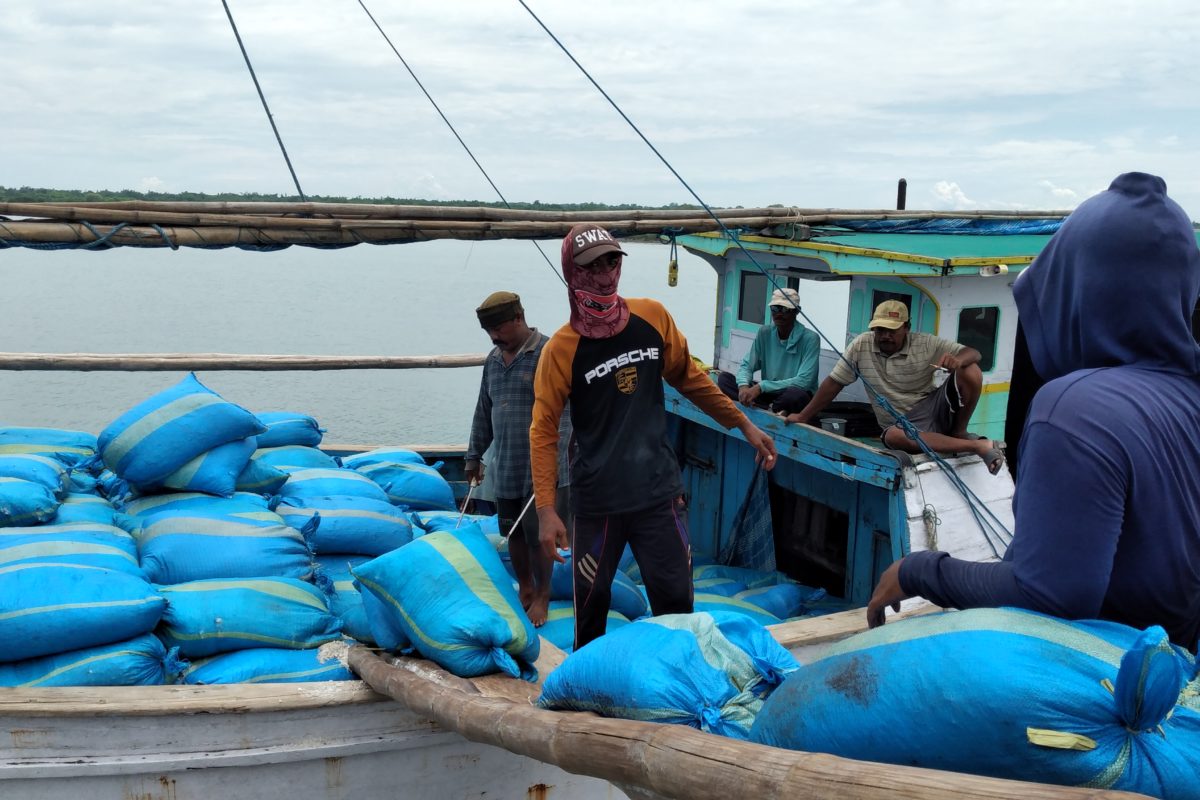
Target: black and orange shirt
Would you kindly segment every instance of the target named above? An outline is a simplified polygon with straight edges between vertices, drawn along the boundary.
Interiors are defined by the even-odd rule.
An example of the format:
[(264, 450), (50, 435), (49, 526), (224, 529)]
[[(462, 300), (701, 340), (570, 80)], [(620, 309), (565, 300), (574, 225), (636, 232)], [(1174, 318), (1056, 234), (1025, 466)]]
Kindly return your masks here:
[(575, 443), (569, 470), (574, 513), (591, 516), (643, 510), (682, 493), (678, 462), (667, 436), (663, 383), (664, 379), (725, 427), (735, 427), (746, 418), (690, 357), (685, 339), (664, 307), (652, 299), (629, 298), (630, 320), (618, 335), (601, 340), (582, 337), (567, 324), (557, 331), (543, 349), (534, 380), (535, 399), (530, 433), (532, 474), (537, 508), (553, 506), (555, 498), (559, 417), (568, 398), (571, 404)]

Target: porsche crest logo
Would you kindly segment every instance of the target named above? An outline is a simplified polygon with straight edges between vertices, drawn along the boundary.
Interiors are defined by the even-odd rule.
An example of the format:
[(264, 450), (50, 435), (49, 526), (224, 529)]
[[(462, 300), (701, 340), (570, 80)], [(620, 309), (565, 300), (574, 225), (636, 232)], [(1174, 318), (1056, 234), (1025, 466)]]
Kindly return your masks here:
[(618, 389), (623, 393), (627, 394), (631, 394), (636, 390), (638, 382), (637, 367), (630, 366), (619, 370), (615, 375), (616, 384)]

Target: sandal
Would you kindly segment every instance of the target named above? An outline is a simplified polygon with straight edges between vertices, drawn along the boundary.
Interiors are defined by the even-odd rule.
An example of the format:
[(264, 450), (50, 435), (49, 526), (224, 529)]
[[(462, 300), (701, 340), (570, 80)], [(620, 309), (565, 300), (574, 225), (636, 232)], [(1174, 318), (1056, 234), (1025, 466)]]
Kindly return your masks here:
[(991, 448), (982, 456), (983, 460), (987, 467), (990, 474), (996, 475), (1004, 465), (1006, 444), (1000, 440), (993, 440)]

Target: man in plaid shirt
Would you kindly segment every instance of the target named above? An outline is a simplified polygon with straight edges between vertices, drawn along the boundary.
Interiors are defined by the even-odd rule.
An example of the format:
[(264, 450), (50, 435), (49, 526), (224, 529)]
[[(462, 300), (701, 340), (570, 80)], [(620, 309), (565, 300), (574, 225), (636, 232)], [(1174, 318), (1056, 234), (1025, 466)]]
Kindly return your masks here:
[[(535, 627), (545, 623), (550, 599), (550, 584), (553, 562), (540, 545), (538, 515), (529, 505), (532, 492), (529, 436), (534, 400), (533, 380), (542, 350), (549, 337), (528, 326), (518, 294), (501, 291), (487, 297), (476, 311), (480, 324), (495, 346), (485, 361), (466, 457), (466, 478), (475, 484), (483, 479), (482, 454), (492, 445), (491, 474), (501, 532), (507, 535), (516, 525), (519, 534), (509, 540), (509, 553), (518, 582), (521, 602)], [(568, 414), (560, 426), (560, 453), (566, 453), (571, 428)], [(559, 485), (566, 485), (565, 458), (560, 458)], [(567, 492), (559, 489), (558, 497), (565, 499)]]

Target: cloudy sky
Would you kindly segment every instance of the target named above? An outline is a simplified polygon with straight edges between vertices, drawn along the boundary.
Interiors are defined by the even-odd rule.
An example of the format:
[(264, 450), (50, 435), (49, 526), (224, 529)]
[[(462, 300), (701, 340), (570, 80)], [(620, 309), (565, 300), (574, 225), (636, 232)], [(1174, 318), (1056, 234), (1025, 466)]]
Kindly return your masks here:
[[(908, 178), (909, 208), (1069, 208), (1107, 185), (1114, 174), (1134, 169), (1159, 173), (1194, 220), (1200, 216), (1200, 17), (1185, 0), (994, 0), (988, 3), (921, 0), (526, 0), (537, 13), (707, 203), (717, 206), (889, 207), (898, 177)], [(292, 193), (292, 185), (219, 0), (5, 0), (0, 22), (0, 103), (4, 107), (0, 186)], [(510, 201), (690, 203), (691, 197), (515, 0), (363, 0)], [(311, 194), (493, 200), (494, 195), (356, 0), (228, 0), (305, 192)]]

